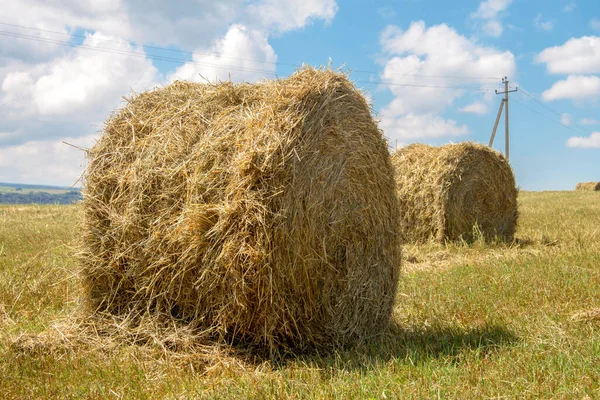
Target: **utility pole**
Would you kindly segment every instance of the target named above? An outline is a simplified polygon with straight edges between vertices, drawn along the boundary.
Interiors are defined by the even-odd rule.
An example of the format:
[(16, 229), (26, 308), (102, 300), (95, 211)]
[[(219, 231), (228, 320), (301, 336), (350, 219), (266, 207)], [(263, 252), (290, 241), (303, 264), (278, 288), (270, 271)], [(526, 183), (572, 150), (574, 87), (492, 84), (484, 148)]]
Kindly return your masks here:
[(501, 80), (504, 84), (504, 91), (502, 92), (495, 91), (496, 94), (503, 94), (505, 95), (501, 102), (490, 140), (489, 146), (492, 147), (496, 132), (502, 112), (504, 106), (505, 108), (505, 154), (507, 161), (509, 158), (509, 101), (508, 93), (515, 92), (519, 89), (517, 88), (514, 90), (509, 90), (509, 82), (507, 77), (505, 77)]

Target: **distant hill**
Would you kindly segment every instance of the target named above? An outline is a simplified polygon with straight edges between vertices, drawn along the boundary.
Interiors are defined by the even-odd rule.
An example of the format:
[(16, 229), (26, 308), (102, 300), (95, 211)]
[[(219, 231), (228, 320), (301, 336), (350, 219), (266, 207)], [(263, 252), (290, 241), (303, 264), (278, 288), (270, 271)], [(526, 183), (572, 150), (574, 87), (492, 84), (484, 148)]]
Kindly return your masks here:
[(75, 191), (79, 191), (79, 188), (74, 188), (63, 186), (40, 185), (31, 184), (15, 183), (10, 183), (0, 182), (0, 186), (19, 188), (17, 187), (35, 190), (62, 190)]
[(14, 183), (8, 183), (0, 182), (0, 204), (72, 204), (82, 199), (81, 193), (79, 188), (74, 188), (44, 185), (38, 185)]

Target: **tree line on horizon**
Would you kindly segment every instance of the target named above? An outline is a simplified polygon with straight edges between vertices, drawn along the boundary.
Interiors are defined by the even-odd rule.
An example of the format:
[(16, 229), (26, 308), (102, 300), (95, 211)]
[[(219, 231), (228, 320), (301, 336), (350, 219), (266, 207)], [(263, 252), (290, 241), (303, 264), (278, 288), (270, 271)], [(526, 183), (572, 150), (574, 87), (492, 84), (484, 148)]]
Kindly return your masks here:
[(0, 193), (0, 204), (58, 204), (63, 205), (72, 204), (82, 200), (82, 196), (79, 190), (70, 190), (61, 194), (53, 194), (41, 191), (37, 192), (23, 193), (16, 193), (12, 192), (6, 193)]

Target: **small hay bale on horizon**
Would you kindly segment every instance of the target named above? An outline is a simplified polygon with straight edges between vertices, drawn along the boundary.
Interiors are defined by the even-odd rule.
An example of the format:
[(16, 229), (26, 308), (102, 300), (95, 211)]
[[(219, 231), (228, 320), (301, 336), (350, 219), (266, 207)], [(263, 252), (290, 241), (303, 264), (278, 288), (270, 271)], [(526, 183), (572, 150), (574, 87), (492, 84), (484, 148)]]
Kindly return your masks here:
[(578, 191), (600, 191), (600, 182), (580, 182), (582, 183), (577, 183), (575, 190)]
[(85, 175), (83, 233), (80, 256), (88, 309), (92, 316), (105, 313), (129, 320), (159, 317), (206, 334), (213, 341), (246, 343), (275, 351), (279, 349), (308, 350), (347, 344), (375, 334), (388, 325), (396, 293), (400, 265), (399, 218), (391, 161), (384, 137), (371, 116), (369, 104), (343, 73), (305, 67), (286, 79), (250, 84), (176, 82), (169, 86), (137, 95), (108, 120), (99, 142), (89, 151), (89, 166)]
[(517, 190), (513, 173), (509, 164), (502, 155), (486, 146), (466, 142), (435, 147), (421, 144), (413, 144), (398, 150), (391, 156), (394, 165), (401, 218), (401, 236), (404, 243), (420, 243), (432, 240), (439, 242), (462, 240), (471, 241), (481, 234), (486, 241), (498, 239), (509, 241), (513, 239), (518, 217)]

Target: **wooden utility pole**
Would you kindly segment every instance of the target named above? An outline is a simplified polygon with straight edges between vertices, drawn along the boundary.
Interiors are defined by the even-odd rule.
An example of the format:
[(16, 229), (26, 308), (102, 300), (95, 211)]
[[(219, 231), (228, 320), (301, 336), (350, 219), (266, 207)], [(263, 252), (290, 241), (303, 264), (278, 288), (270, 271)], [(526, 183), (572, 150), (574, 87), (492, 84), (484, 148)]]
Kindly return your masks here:
[(505, 154), (507, 161), (509, 158), (509, 101), (508, 93), (515, 92), (519, 89), (517, 88), (514, 90), (509, 90), (509, 82), (507, 76), (501, 80), (504, 84), (504, 91), (502, 92), (495, 91), (496, 94), (503, 94), (505, 95), (501, 102), (490, 140), (489, 146), (492, 147), (496, 132), (502, 112), (504, 106), (505, 108)]

